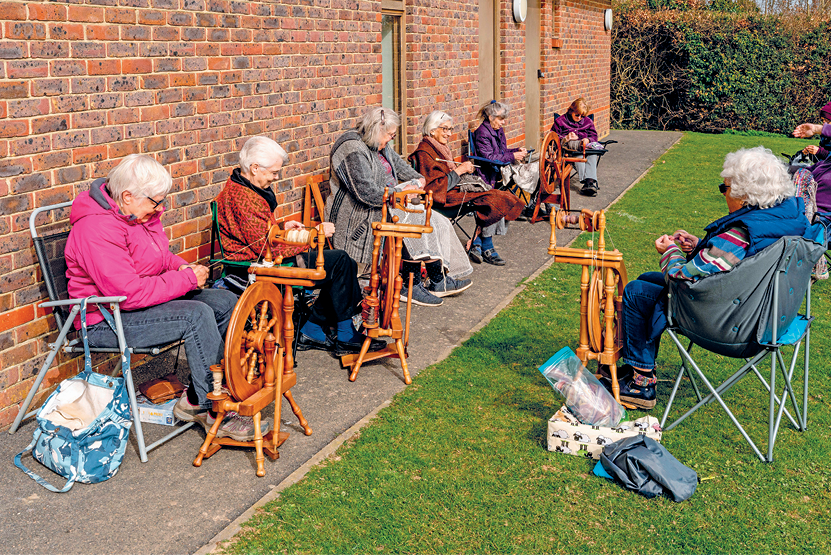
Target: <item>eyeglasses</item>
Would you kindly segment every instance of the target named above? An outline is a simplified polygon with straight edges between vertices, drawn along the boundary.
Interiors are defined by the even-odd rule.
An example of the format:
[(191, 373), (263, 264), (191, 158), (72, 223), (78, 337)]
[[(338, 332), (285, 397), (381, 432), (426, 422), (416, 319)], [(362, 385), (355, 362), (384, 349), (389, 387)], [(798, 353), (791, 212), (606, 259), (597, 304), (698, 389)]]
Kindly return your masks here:
[(452, 126), (439, 126), (438, 129), (448, 133), (452, 132), (453, 129)]
[(721, 194), (726, 194), (728, 189), (730, 188), (730, 185), (725, 185), (727, 184), (723, 183), (718, 186)]
[(153, 205), (154, 206), (154, 210), (158, 210), (159, 206), (161, 206), (164, 202), (166, 198), (167, 197), (163, 197), (161, 200), (157, 201), (150, 197), (146, 197)]

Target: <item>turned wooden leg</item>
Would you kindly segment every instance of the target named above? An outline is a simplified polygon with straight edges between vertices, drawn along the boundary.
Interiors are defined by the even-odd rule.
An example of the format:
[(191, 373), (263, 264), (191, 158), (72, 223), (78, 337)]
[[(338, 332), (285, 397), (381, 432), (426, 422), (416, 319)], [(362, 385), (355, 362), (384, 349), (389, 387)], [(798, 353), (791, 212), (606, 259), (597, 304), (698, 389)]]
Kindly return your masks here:
[(349, 381), (353, 382), (357, 379), (358, 372), (367, 353), (371, 343), (371, 337), (366, 337), (364, 341), (360, 352), (358, 357), (355, 361), (353, 365), (352, 371), (349, 377)]
[(217, 415), (216, 420), (208, 432), (205, 440), (196, 458), (193, 463), (193, 466), (200, 467), (204, 458), (207, 454), (209, 447), (215, 438), (219, 428), (224, 418), (225, 413), (220, 411)]
[(401, 362), (405, 383), (408, 385), (412, 382), (408, 369), (407, 359), (404, 348), (403, 341), (400, 339), (396, 339), (395, 343)]
[(289, 402), (293, 412), (297, 417), (301, 426), (304, 430), (304, 434), (308, 436), (312, 434), (312, 430), (309, 426), (308, 423), (304, 417), (300, 408), (295, 401), (290, 391), (286, 391), (284, 394), (285, 397)]
[(256, 475), (259, 477), (265, 477), (263, 446), (263, 438), (260, 424), (261, 422), (261, 413), (258, 412), (253, 415), (254, 429), (254, 441), (256, 453), (256, 460), (257, 468)]

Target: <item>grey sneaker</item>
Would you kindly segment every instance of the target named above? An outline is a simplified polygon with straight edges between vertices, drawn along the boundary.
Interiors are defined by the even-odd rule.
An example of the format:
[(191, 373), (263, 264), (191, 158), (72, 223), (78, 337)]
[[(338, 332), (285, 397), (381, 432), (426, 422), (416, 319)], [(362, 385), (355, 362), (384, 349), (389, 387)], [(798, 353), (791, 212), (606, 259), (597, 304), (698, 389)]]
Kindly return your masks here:
[(435, 283), (431, 282), (427, 288), (427, 291), (438, 297), (443, 297), (455, 295), (469, 288), (472, 284), (472, 280), (466, 279), (457, 280), (446, 274), (441, 281)]
[(190, 404), (187, 398), (187, 389), (182, 394), (182, 395), (174, 406), (173, 412), (175, 417), (184, 422), (194, 422), (198, 421), (204, 424), (204, 422), (208, 413), (206, 409)]
[[(222, 438), (227, 437), (242, 442), (252, 441), (255, 439), (253, 418), (249, 416), (241, 416), (235, 413), (228, 413), (217, 431), (217, 438)], [(206, 434), (217, 420), (209, 415), (205, 418), (204, 425)], [(260, 425), (261, 432), (263, 436), (271, 430), (271, 423), (262, 419)]]
[[(412, 302), (417, 305), (424, 306), (439, 306), (443, 304), (442, 300), (431, 293), (420, 283), (413, 286), (413, 291)], [(400, 298), (402, 302), (407, 302), (407, 288), (402, 286)]]

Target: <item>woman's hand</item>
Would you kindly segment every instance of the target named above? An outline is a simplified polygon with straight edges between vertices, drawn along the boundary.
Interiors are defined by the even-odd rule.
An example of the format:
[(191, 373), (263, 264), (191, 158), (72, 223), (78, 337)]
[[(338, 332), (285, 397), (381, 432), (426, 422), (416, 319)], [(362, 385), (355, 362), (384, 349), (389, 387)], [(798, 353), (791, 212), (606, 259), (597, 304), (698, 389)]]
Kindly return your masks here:
[(794, 137), (801, 138), (810, 138), (816, 135), (821, 133), (823, 126), (818, 124), (804, 123), (796, 127), (792, 134)]
[(674, 236), (667, 235), (663, 235), (655, 240), (655, 247), (659, 254), (664, 254), (671, 246), (675, 244)]
[(284, 226), (283, 227), (285, 231), (291, 230), (294, 229), (304, 229), (304, 225), (300, 222), (295, 220), (288, 220), (284, 222)]
[(324, 236), (328, 238), (332, 237), (335, 231), (335, 225), (330, 222), (323, 222), (317, 226), (318, 231), (324, 234)]
[(586, 148), (590, 142), (588, 138), (584, 138), (583, 140), (582, 138), (582, 144), (584, 148)]
[(468, 174), (474, 172), (474, 164), (470, 161), (465, 161), (465, 162), (458, 164), (453, 171), (460, 175)]
[(527, 151), (525, 148), (521, 148), (521, 149), (515, 152), (514, 153), (514, 158), (516, 162), (518, 162), (525, 158), (527, 155)]
[(801, 151), (807, 155), (814, 155), (818, 152), (819, 148), (817, 145), (809, 145)]
[(699, 240), (696, 236), (690, 234), (684, 230), (680, 229), (673, 234), (673, 239), (679, 243), (681, 250), (688, 253), (693, 251), (697, 245)]
[(202, 265), (196, 264), (189, 264), (187, 265), (183, 265), (179, 267), (179, 271), (182, 271), (186, 269), (191, 269), (194, 273), (197, 280), (197, 284), (200, 288), (204, 286), (206, 282), (210, 272), (208, 268)]
[(565, 138), (566, 141), (571, 141), (578, 140), (578, 137), (576, 133), (575, 132), (571, 132), (567, 134)]

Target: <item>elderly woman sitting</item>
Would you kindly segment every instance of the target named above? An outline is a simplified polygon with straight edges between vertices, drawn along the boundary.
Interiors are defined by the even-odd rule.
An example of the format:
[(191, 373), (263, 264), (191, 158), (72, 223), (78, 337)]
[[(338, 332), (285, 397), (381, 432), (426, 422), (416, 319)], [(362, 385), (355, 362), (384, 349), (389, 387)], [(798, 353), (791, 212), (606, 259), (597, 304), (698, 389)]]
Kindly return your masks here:
[[(556, 133), (563, 142), (565, 147), (571, 150), (579, 151), (585, 148), (599, 148), (603, 146), (597, 143), (598, 135), (592, 119), (588, 117), (588, 106), (581, 96), (571, 104), (566, 113), (556, 119), (550, 130)], [(596, 196), (599, 189), (597, 181), (597, 166), (600, 156), (596, 154), (588, 154), (585, 162), (578, 162), (574, 164), (582, 187), (580, 194), (586, 196)]]
[[(271, 185), (277, 182), (280, 171), (288, 159), (285, 149), (271, 139), (261, 135), (249, 139), (240, 151), (240, 166), (234, 170), (217, 198), (218, 227), (229, 259), (256, 262), (264, 248), (269, 228), (277, 223), (274, 215), (278, 203)], [(324, 250), (325, 279), (316, 284), (321, 293), (313, 305), (309, 320), (301, 327), (298, 337), (298, 351), (313, 349), (332, 351), (337, 356), (359, 352), (366, 336), (356, 332), (351, 318), (360, 312), (361, 292), (357, 280), (356, 263), (342, 250)], [(279, 246), (284, 261), (293, 261), (305, 267), (314, 267), (316, 255), (304, 247)], [(324, 223), (319, 226), (326, 236), (331, 236), (335, 229), (331, 223)], [(302, 229), (302, 223), (290, 220), (285, 222), (285, 229)], [(247, 280), (247, 269), (228, 267), (230, 271)], [(385, 342), (372, 339), (370, 350), (376, 351), (384, 347)], [(336, 329), (335, 337), (330, 337), (329, 328)]]
[[(72, 226), (65, 251), (69, 295), (74, 298), (91, 296), (127, 296), (121, 306), (121, 317), (125, 336), (129, 346), (146, 348), (183, 340), (191, 375), (190, 385), (173, 410), (176, 416), (184, 421), (198, 421), (208, 430), (216, 420), (207, 396), (212, 388), (211, 365), (218, 364), (224, 355), (224, 338), (237, 297), (228, 291), (216, 289), (201, 289), (209, 275), (206, 267), (190, 263), (168, 251), (169, 242), (160, 219), (166, 196), (172, 187), (172, 179), (163, 166), (149, 156), (133, 154), (126, 157), (103, 179), (95, 181), (89, 190), (79, 194), (73, 203), (70, 218)], [(96, 347), (118, 347), (117, 337), (100, 312), (91, 309), (87, 316), (89, 343)], [(254, 426), (251, 417), (232, 416), (221, 425), (218, 436), (249, 442), (254, 439)], [(262, 432), (267, 433), (269, 424), (262, 423)]]
[(504, 265), (504, 260), (495, 252), (492, 236), (505, 229), (504, 220), (513, 221), (522, 211), (523, 203), (514, 195), (506, 191), (495, 190), (474, 174), (474, 165), (468, 161), (456, 165), (448, 144), (453, 132), (453, 119), (443, 111), (433, 111), (425, 120), (423, 127), (423, 139), (412, 154), (408, 158), (426, 179), (426, 189), (433, 192), (433, 200), (436, 205), (446, 208), (459, 208), (466, 202), (472, 203), (477, 223), (482, 232), (474, 238), (469, 254), (471, 260), (478, 263), (483, 261), (497, 265)]
[(655, 362), (661, 334), (667, 325), (665, 312), (667, 280), (697, 280), (714, 273), (730, 271), (742, 260), (759, 252), (783, 236), (805, 236), (809, 226), (802, 200), (794, 196), (793, 187), (784, 166), (771, 151), (760, 146), (727, 154), (721, 176), (725, 180), (718, 188), (725, 198), (728, 214), (705, 227), (706, 235), (702, 240), (680, 229), (672, 235), (663, 235), (654, 242), (660, 256), (661, 272), (649, 272), (628, 283), (624, 289), (622, 322), (623, 332), (622, 360), (625, 365), (617, 372), (627, 382), (620, 388), (620, 398), (642, 409), (652, 409), (656, 402)]
[[(330, 193), (325, 206), (326, 219), (335, 223), (334, 246), (343, 249), (359, 263), (366, 265), (371, 264), (373, 245), (372, 223), (380, 220), (385, 188), (398, 191), (420, 189), (425, 186), (424, 178), (407, 164), (390, 146), (400, 122), (398, 115), (393, 111), (377, 107), (368, 109), (355, 130), (348, 131), (335, 141), (330, 156)], [(430, 221), (434, 231), (419, 238), (404, 238), (405, 251), (402, 271), (405, 276), (413, 272), (414, 278), (412, 297), (414, 303), (423, 306), (438, 306), (442, 304), (442, 297), (459, 293), (471, 286), (471, 281), (460, 278), (473, 272), (467, 256), (448, 219), (434, 212)], [(424, 212), (412, 213), (394, 211), (404, 223), (424, 224)], [(429, 280), (427, 287), (422, 283), (420, 268), (424, 260)], [(407, 293), (405, 286), (401, 298), (405, 301)]]
[[(503, 127), (506, 121), (509, 110), (509, 106), (494, 100), (480, 108), (477, 117), (483, 119), (482, 123), (473, 133), (473, 140), (477, 155), (486, 158), (504, 163), (509, 165), (500, 167), (484, 164), (476, 170), (476, 174), (492, 187), (501, 175), (506, 183), (511, 179), (525, 192), (532, 194), (537, 191), (539, 183), (539, 165), (535, 163), (522, 163), (528, 154), (526, 148), (508, 148), (505, 133)], [(532, 209), (525, 212), (525, 218), (534, 213)]]

